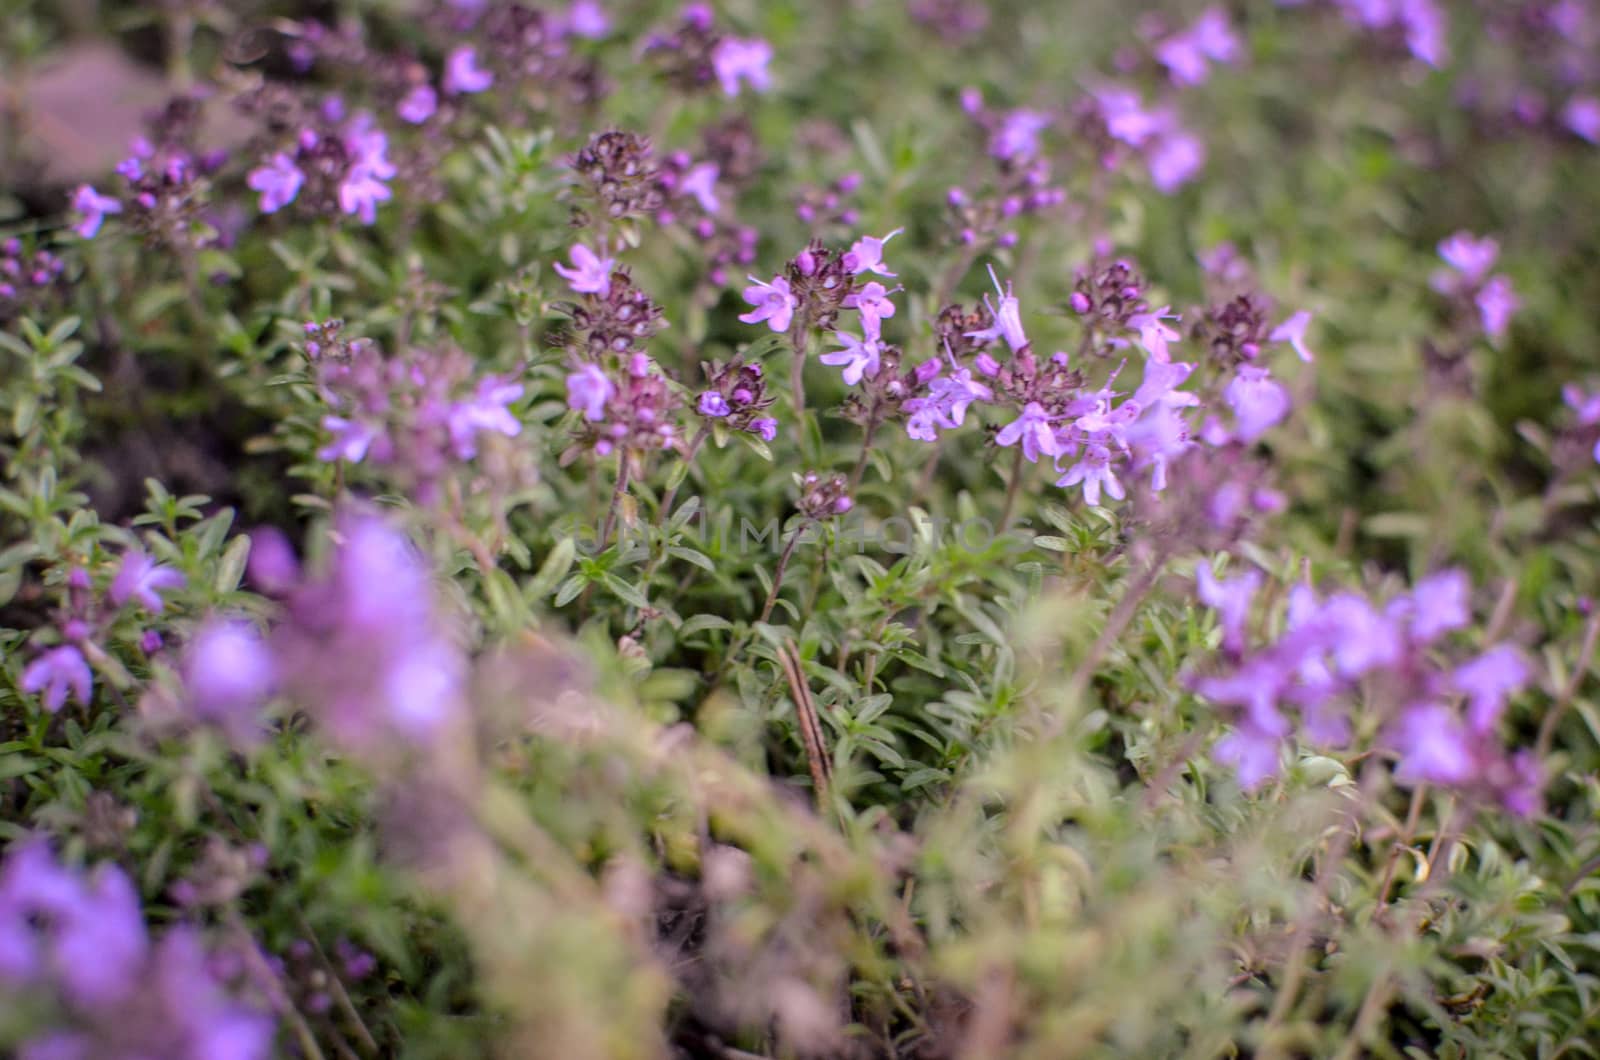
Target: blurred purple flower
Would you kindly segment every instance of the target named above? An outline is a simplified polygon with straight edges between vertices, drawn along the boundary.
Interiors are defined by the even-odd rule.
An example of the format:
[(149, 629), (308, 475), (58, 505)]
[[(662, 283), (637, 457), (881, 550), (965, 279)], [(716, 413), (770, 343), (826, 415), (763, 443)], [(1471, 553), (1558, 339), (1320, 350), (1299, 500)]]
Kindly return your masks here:
[(582, 411), (586, 419), (592, 422), (598, 422), (604, 419), (606, 406), (616, 391), (615, 385), (601, 368), (593, 364), (586, 364), (566, 377), (569, 408)]
[(1229, 651), (1242, 652), (1251, 601), (1263, 581), (1260, 570), (1252, 569), (1238, 576), (1224, 580), (1217, 579), (1211, 562), (1202, 562), (1196, 565), (1197, 592), (1200, 600), (1218, 613), (1219, 621), (1224, 633), (1223, 644)]
[(294, 201), (304, 183), (304, 175), (287, 154), (280, 152), (274, 155), (268, 163), (253, 170), (247, 176), (247, 186), (260, 193), (260, 212), (269, 214), (277, 211)]
[(1445, 784), (1461, 784), (1473, 778), (1474, 760), (1468, 733), (1458, 717), (1447, 706), (1425, 703), (1409, 707), (1402, 714), (1390, 739), (1401, 757), (1396, 777), (1407, 783), (1427, 782)]
[(520, 384), (505, 381), (493, 376), (481, 379), (471, 400), (454, 403), (448, 414), (448, 427), (454, 452), (458, 459), (467, 460), (476, 456), (478, 434), (487, 431), (501, 434), (507, 437), (515, 437), (521, 433), (521, 424), (506, 406), (522, 397), (525, 388)]
[(1313, 315), (1304, 309), (1294, 313), (1270, 333), (1269, 340), (1275, 342), (1288, 342), (1303, 362), (1310, 363), (1314, 360), (1314, 355), (1306, 343), (1306, 333)]
[(1063, 450), (1044, 408), (1036, 402), (1030, 402), (1024, 408), (1018, 418), (1000, 430), (994, 439), (1000, 447), (1007, 447), (1020, 442), (1024, 456), (1029, 462), (1036, 462), (1041, 455), (1060, 456)]
[(131, 599), (137, 600), (145, 609), (154, 614), (161, 614), (165, 605), (159, 594), (164, 590), (182, 587), (187, 581), (181, 573), (169, 567), (159, 565), (142, 551), (131, 551), (125, 555), (117, 573), (110, 586), (109, 595), (114, 605), (121, 607)]
[(1475, 733), (1486, 734), (1492, 731), (1510, 696), (1525, 686), (1531, 676), (1527, 665), (1519, 651), (1509, 645), (1501, 645), (1490, 649), (1456, 669), (1452, 677), (1452, 683), (1455, 689), (1468, 697), (1468, 722)]
[(1564, 125), (1576, 135), (1592, 143), (1600, 143), (1600, 98), (1589, 96), (1572, 98), (1563, 109), (1561, 117)]
[(429, 84), (418, 84), (397, 105), (396, 112), (400, 118), (412, 124), (423, 124), (436, 112), (438, 103), (437, 93)]
[(64, 645), (44, 652), (23, 670), (19, 686), (23, 692), (35, 694), (43, 692), (42, 704), (47, 712), (56, 713), (62, 708), (69, 692), (82, 705), (87, 706), (91, 699), (93, 684), (92, 673), (81, 651), (74, 645)]
[(72, 207), (81, 217), (74, 230), (81, 238), (90, 239), (96, 236), (102, 225), (105, 215), (118, 214), (123, 211), (122, 204), (117, 199), (99, 194), (91, 185), (83, 184), (76, 189), (73, 196)]
[(1261, 366), (1245, 364), (1239, 367), (1235, 377), (1224, 390), (1224, 398), (1235, 415), (1234, 437), (1245, 443), (1255, 441), (1287, 415), (1290, 405), (1287, 391), (1272, 379), (1267, 369)]
[(254, 625), (242, 619), (213, 619), (201, 627), (187, 646), (182, 667), (189, 706), (197, 719), (219, 725), (238, 743), (247, 743), (259, 733), (260, 723), (256, 713), (271, 695), (277, 680), (277, 668), (269, 646)]
[(1506, 333), (1510, 320), (1520, 305), (1520, 300), (1515, 294), (1510, 280), (1502, 275), (1496, 275), (1488, 280), (1477, 294), (1475, 300), (1485, 332), (1493, 339), (1498, 341)]
[(446, 60), (443, 87), (444, 92), (449, 95), (473, 94), (484, 92), (494, 84), (494, 74), (477, 66), (477, 53), (474, 47), (463, 45), (452, 50)]
[(773, 55), (771, 45), (760, 39), (744, 39), (729, 37), (718, 42), (712, 50), (711, 59), (715, 74), (725, 94), (731, 97), (739, 94), (741, 82), (747, 83), (755, 92), (763, 92), (770, 88), (771, 80), (768, 65)]

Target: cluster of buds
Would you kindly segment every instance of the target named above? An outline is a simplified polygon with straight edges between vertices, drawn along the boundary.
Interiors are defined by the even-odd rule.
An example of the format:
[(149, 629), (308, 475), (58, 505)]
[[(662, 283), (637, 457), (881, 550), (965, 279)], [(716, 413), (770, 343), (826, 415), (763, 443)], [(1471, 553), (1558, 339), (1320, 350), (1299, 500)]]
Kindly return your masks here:
[(809, 187), (802, 189), (796, 201), (795, 212), (798, 219), (806, 225), (831, 225), (852, 229), (859, 221), (860, 211), (851, 199), (862, 184), (862, 175), (852, 171), (823, 187)]
[(158, 145), (143, 137), (135, 139), (132, 154), (115, 167), (124, 184), (119, 196), (105, 196), (86, 184), (75, 191), (72, 204), (80, 219), (74, 229), (84, 238), (94, 238), (107, 215), (120, 215), (125, 225), (156, 246), (187, 251), (210, 245), (216, 240), (216, 231), (205, 219), (210, 175), (223, 165), (226, 157), (219, 153), (198, 157), (175, 140), (175, 133)]
[(600, 363), (583, 362), (566, 379), (569, 407), (581, 413), (578, 441), (561, 456), (562, 464), (568, 463), (586, 448), (603, 456), (619, 449), (627, 453), (644, 453), (673, 448), (680, 440), (673, 418), (679, 399), (653, 359), (638, 351), (627, 358), (619, 380)]
[(847, 481), (844, 475), (837, 473), (824, 473), (808, 469), (800, 478), (800, 494), (797, 505), (800, 514), (809, 520), (818, 521), (848, 512), (853, 506), (853, 501), (849, 494)]
[(982, 302), (970, 310), (958, 303), (953, 303), (942, 308), (934, 321), (934, 336), (937, 347), (959, 361), (964, 361), (973, 356), (984, 352), (994, 345), (994, 316)]
[(62, 258), (44, 249), (37, 249), (27, 253), (20, 239), (10, 238), (0, 244), (0, 321), (7, 320), (21, 313), (36, 311), (58, 299), (65, 291), (65, 264)]
[(1147, 284), (1134, 264), (1126, 259), (1118, 259), (1106, 264), (1096, 264), (1078, 272), (1069, 302), (1070, 308), (1093, 334), (1117, 334), (1129, 328), (1130, 322), (1150, 312), (1150, 306), (1143, 296)]
[(554, 341), (576, 358), (598, 359), (608, 353), (624, 355), (646, 342), (667, 325), (662, 310), (646, 292), (634, 286), (627, 269), (617, 268), (615, 258), (597, 254), (584, 244), (576, 244), (570, 252), (572, 266), (557, 263), (554, 267), (581, 300), (559, 304), (571, 320), (571, 327)]
[(658, 184), (659, 174), (649, 138), (620, 130), (608, 130), (594, 135), (585, 147), (571, 158), (570, 166), (587, 188), (600, 214), (614, 220), (655, 215), (661, 208), (665, 198)]
[(700, 394), (695, 408), (701, 416), (724, 423), (731, 429), (753, 433), (768, 441), (776, 437), (777, 419), (762, 414), (776, 402), (776, 397), (767, 393), (764, 374), (760, 364), (747, 364), (737, 358), (725, 365), (713, 363), (701, 365), (709, 381), (709, 388)]
[(1207, 347), (1212, 358), (1221, 366), (1230, 367), (1255, 360), (1269, 337), (1268, 321), (1270, 309), (1260, 294), (1246, 291), (1221, 304), (1209, 306), (1199, 313), (1190, 328), (1190, 338)]

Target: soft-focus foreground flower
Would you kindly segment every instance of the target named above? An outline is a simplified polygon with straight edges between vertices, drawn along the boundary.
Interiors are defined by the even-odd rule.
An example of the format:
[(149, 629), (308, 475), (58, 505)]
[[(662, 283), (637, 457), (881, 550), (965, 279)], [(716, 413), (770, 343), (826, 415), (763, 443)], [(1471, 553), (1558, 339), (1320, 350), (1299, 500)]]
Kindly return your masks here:
[(93, 678), (88, 664), (79, 648), (71, 644), (46, 651), (23, 669), (20, 684), (22, 691), (30, 693), (43, 693), (43, 706), (51, 713), (58, 712), (64, 705), (69, 691), (80, 705), (88, 705), (92, 694)]
[(0, 989), (17, 1000), (30, 994), (59, 1003), (54, 1027), (21, 1044), (19, 1056), (26, 1058), (89, 1060), (254, 1060), (271, 1056), (274, 1033), (271, 1018), (232, 999), (210, 970), (207, 952), (193, 928), (174, 927), (152, 946), (133, 884), (118, 866), (107, 864), (85, 874), (59, 864), (43, 840), (25, 839), (13, 846), (0, 869)]

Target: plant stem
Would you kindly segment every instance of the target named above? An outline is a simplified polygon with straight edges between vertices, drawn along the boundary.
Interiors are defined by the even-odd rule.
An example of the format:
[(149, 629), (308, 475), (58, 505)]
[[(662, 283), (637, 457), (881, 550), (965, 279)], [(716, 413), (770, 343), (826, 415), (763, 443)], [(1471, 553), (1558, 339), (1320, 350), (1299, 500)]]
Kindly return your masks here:
[(1014, 456), (1010, 480), (1008, 485), (1000, 521), (1000, 533), (1004, 534), (1009, 528), (1013, 514), (1018, 488), (1022, 474), (1022, 466), (1024, 458), (1023, 451), (1019, 442)]
[[(687, 479), (692, 467), (685, 472), (684, 478), (670, 488), (661, 503), (658, 515), (663, 526), (670, 520), (672, 505), (683, 481)], [(683, 458), (685, 464), (691, 465), (711, 432), (710, 425), (703, 425), (692, 440)]]
[(874, 410), (866, 425), (859, 457), (849, 479), (849, 494), (853, 498), (860, 484), (868, 458), (870, 450), (880, 419), (875, 405)]
[(805, 529), (810, 525), (810, 520), (803, 519), (792, 531), (781, 555), (773, 577), (773, 583), (757, 622), (765, 623), (773, 610), (781, 588), (786, 570), (796, 546)]
[(597, 551), (603, 552), (608, 545), (620, 502), (629, 484), (631, 464), (626, 450), (619, 450), (619, 470), (603, 527)]
[(1595, 653), (1597, 640), (1600, 636), (1600, 612), (1588, 620), (1576, 664), (1561, 692), (1557, 701), (1545, 715), (1537, 735), (1535, 756), (1541, 762), (1547, 757), (1553, 742), (1556, 726), (1569, 707), (1588, 672)]

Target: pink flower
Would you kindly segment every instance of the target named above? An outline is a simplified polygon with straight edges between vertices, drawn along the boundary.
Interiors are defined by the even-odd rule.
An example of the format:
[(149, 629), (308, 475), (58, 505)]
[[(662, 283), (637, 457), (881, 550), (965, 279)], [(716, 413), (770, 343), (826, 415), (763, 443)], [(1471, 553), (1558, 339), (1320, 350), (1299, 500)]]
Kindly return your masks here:
[(778, 275), (768, 284), (749, 276), (752, 284), (743, 290), (743, 299), (756, 308), (738, 317), (740, 321), (751, 324), (765, 321), (773, 332), (782, 333), (788, 330), (798, 303), (792, 293), (786, 276)]
[(611, 274), (615, 266), (615, 259), (610, 257), (601, 258), (583, 244), (576, 244), (571, 249), (570, 256), (573, 264), (570, 268), (558, 262), (554, 266), (554, 270), (568, 281), (570, 287), (576, 293), (590, 293), (605, 298), (610, 294)]
[[(1499, 249), (1497, 241), (1490, 237), (1478, 238), (1468, 231), (1459, 231), (1438, 244), (1438, 253), (1443, 260), (1460, 274), (1461, 279), (1472, 285), (1482, 280), (1493, 266), (1498, 257)], [(1436, 278), (1435, 283), (1436, 288), (1440, 286), (1441, 281)]]
[(891, 293), (880, 283), (874, 281), (866, 284), (861, 289), (847, 297), (844, 303), (846, 307), (854, 308), (860, 313), (864, 332), (869, 338), (876, 339), (881, 335), (881, 320), (895, 316), (896, 308), (887, 296)]
[(1056, 481), (1056, 485), (1065, 488), (1081, 482), (1086, 503), (1094, 507), (1099, 507), (1102, 487), (1110, 497), (1121, 500), (1125, 497), (1125, 491), (1110, 465), (1110, 453), (1105, 447), (1096, 445), (1087, 447), (1082, 458)]

